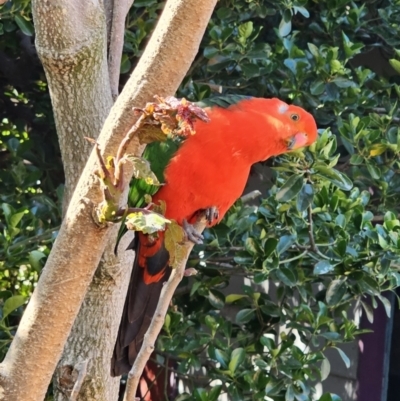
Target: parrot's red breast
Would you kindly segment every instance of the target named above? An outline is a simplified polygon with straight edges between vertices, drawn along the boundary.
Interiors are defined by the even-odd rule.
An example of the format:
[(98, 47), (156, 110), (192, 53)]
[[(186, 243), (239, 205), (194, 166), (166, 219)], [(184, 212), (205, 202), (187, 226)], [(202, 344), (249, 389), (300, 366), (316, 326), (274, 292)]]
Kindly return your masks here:
[[(210, 225), (217, 224), (224, 216), (227, 211), (242, 194), (248, 178), (251, 166), (255, 163), (269, 158), (313, 143), (317, 137), (317, 128), (314, 118), (302, 108), (287, 104), (279, 99), (247, 98), (227, 108), (213, 107), (206, 110), (211, 122), (207, 123), (200, 121), (195, 122), (196, 134), (187, 138), (170, 162), (165, 171), (165, 183), (152, 199), (156, 205), (160, 200), (166, 203), (166, 217), (182, 224), (184, 220), (192, 223), (199, 211), (214, 207), (218, 209), (218, 217), (214, 219)], [(150, 236), (138, 233), (136, 264), (139, 267), (136, 280), (141, 280), (141, 288), (159, 285), (160, 280), (164, 281), (169, 276), (168, 253), (164, 246), (164, 233), (160, 232), (157, 236)], [(114, 354), (114, 375), (120, 374), (124, 362), (126, 366), (125, 371), (132, 364), (140, 347), (142, 339), (138, 334), (142, 335), (143, 324), (131, 316), (128, 322), (122, 323), (133, 327), (128, 335), (119, 336)], [(128, 355), (118, 355), (124, 348), (128, 348)], [(147, 310), (152, 316), (157, 303)], [(135, 301), (140, 296), (136, 283)], [(115, 363), (118, 359), (122, 361), (119, 366)], [(136, 308), (141, 306), (131, 304), (131, 308)]]

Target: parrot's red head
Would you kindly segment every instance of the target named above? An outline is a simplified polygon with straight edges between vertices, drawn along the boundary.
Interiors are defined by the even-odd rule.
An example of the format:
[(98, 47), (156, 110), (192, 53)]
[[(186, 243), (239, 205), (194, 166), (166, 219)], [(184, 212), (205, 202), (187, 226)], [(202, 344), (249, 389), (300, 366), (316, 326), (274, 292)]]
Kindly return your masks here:
[(279, 153), (283, 153), (292, 150), (311, 145), (317, 139), (317, 128), (316, 123), (312, 115), (299, 106), (290, 105), (276, 98), (265, 100), (269, 103), (266, 116), (269, 125), (274, 127), (280, 139), (280, 145)]
[(199, 134), (213, 132), (213, 141), (217, 142), (216, 137), (222, 144), (229, 144), (234, 155), (239, 155), (253, 163), (303, 147), (311, 145), (317, 139), (317, 125), (312, 115), (299, 106), (290, 105), (276, 98), (269, 99), (263, 98), (250, 97), (243, 99), (227, 108), (213, 107), (206, 110), (210, 118), (210, 123), (197, 122), (195, 127)]
[(292, 150), (311, 145), (317, 138), (317, 125), (312, 115), (300, 107), (287, 104), (278, 99), (270, 99), (276, 104), (276, 108), (278, 112), (276, 117), (285, 123), (286, 129), (282, 130), (281, 136), (287, 146), (287, 150)]

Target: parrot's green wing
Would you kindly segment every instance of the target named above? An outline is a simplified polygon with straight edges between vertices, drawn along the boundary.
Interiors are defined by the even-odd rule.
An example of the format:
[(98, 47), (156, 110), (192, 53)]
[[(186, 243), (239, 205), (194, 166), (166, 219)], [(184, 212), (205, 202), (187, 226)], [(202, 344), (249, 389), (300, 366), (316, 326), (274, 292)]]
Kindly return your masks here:
[[(161, 184), (165, 182), (164, 177), (164, 171), (169, 161), (179, 147), (182, 141), (174, 140), (169, 138), (163, 142), (154, 142), (147, 145), (142, 157), (149, 161), (152, 170)], [(146, 206), (146, 202), (145, 195), (153, 195), (158, 191), (159, 187), (158, 185), (151, 185), (144, 179), (139, 179), (133, 178), (131, 181), (128, 196), (128, 207), (133, 208), (141, 208)], [(125, 226), (125, 218), (124, 218), (118, 233), (115, 249), (115, 252), (120, 240), (127, 230)]]
[[(142, 157), (149, 161), (152, 170), (160, 183), (164, 183), (164, 171), (169, 161), (180, 146), (181, 141), (170, 139), (168, 139), (164, 142), (154, 142), (148, 145), (147, 146)], [(128, 207), (143, 207), (145, 200), (144, 198), (146, 194), (153, 195), (157, 192), (159, 186), (151, 185), (147, 183), (144, 179), (134, 179), (131, 180), (128, 198)]]

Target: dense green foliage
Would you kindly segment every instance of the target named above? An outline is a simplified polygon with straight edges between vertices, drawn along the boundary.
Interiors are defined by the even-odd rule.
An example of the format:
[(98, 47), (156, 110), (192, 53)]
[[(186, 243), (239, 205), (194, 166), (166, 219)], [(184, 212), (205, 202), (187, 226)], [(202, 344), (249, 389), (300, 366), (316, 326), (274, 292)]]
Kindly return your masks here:
[[(265, 188), (259, 205), (236, 204), (222, 224), (206, 233), (207, 244), (195, 249), (191, 262), (199, 271), (198, 275), (184, 283), (166, 320), (164, 332), (159, 341), (159, 363), (169, 359), (176, 361), (177, 374), (190, 388), (192, 395), (180, 394), (178, 400), (214, 401), (225, 391), (235, 400), (307, 401), (312, 399), (313, 389), (311, 381), (325, 379), (329, 372), (329, 363), (323, 354), (327, 348), (336, 347), (347, 366), (349, 358), (336, 346), (354, 339), (360, 332), (349, 312), (356, 304), (371, 319), (377, 302), (382, 302), (390, 314), (390, 303), (381, 293), (399, 286), (400, 224), (398, 219), (400, 195), (399, 167), (400, 139), (397, 103), (399, 95), (400, 53), (397, 48), (400, 35), (398, 1), (312, 1), (220, 0), (218, 4), (196, 59), (178, 94), (197, 101), (220, 93), (278, 97), (303, 106), (315, 115), (321, 134), (317, 143), (308, 150), (274, 160), (270, 188)], [(17, 313), (9, 314), (31, 290), (49, 249), (51, 230), (59, 224), (58, 185), (62, 179), (60, 160), (53, 157), (56, 139), (43, 75), (37, 63), (25, 83), (15, 82), (1, 69), (1, 136), (0, 140), (1, 226), (0, 297), (3, 301), (3, 318), (0, 328), (3, 344), (8, 344)], [(138, 60), (163, 4), (154, 0), (136, 0), (128, 18), (122, 69), (122, 82)], [(15, 61), (18, 55), (26, 55), (16, 32), (31, 33), (27, 1), (15, 1), (0, 8), (5, 12), (0, 31), (0, 56)], [(228, 285), (233, 275), (248, 279), (241, 293), (230, 293)], [(324, 394), (319, 401), (339, 400), (337, 396)]]

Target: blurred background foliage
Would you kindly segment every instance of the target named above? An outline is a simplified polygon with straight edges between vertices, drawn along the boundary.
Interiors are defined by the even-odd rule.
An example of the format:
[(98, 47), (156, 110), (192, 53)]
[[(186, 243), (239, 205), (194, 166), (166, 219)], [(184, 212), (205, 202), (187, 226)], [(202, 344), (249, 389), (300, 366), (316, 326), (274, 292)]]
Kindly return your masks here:
[[(283, 156), (272, 161), (262, 183), (262, 197), (250, 203), (239, 201), (220, 225), (206, 232), (206, 245), (196, 247), (190, 261), (200, 271), (197, 276), (185, 280), (178, 292), (158, 344), (157, 362), (163, 366), (173, 364), (177, 377), (182, 379), (186, 387), (176, 400), (215, 401), (225, 392), (234, 400), (340, 400), (335, 394), (315, 395), (312, 381), (322, 381), (329, 375), (330, 365), (323, 352), (329, 348), (336, 348), (347, 367), (351, 362), (338, 345), (352, 341), (362, 332), (350, 311), (360, 310), (372, 321), (374, 308), (381, 302), (390, 316), (391, 303), (384, 294), (399, 286), (400, 228), (399, 216), (400, 192), (399, 165), (400, 143), (398, 101), (400, 93), (400, 2), (395, 0), (348, 1), (290, 0), (219, 0), (195, 61), (177, 93), (194, 101), (221, 94), (239, 94), (279, 98), (303, 106), (316, 117), (321, 132), (318, 142), (305, 151)], [(29, 0), (15, 0), (0, 7), (0, 186), (0, 299), (2, 310), (0, 325), (0, 358), (4, 355), (17, 325), (25, 301), (30, 295), (56, 235), (60, 220), (63, 174), (46, 81), (33, 45), (34, 35)], [(135, 0), (128, 17), (121, 71), (121, 88), (136, 64), (156, 23), (165, 2), (154, 0)], [(232, 279), (241, 282), (240, 291), (233, 290)]]

